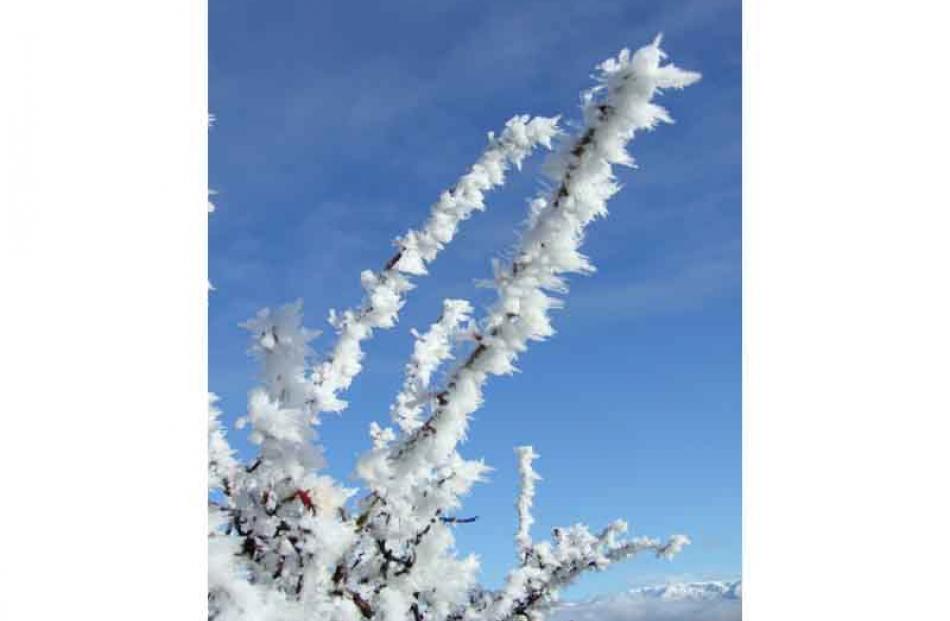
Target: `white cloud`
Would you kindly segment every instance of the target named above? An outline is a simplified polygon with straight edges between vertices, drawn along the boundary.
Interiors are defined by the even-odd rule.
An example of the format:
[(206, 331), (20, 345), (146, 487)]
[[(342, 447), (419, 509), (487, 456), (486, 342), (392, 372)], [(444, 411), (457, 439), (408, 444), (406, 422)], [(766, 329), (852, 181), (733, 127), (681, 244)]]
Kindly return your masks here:
[(687, 258), (682, 263), (639, 282), (606, 284), (594, 284), (576, 292), (568, 304), (571, 310), (580, 314), (588, 313), (600, 320), (604, 317), (604, 309), (608, 309), (611, 318), (630, 319), (648, 315), (680, 312), (698, 309), (711, 300), (737, 290), (741, 282), (739, 246), (737, 241), (730, 241)]
[(548, 621), (741, 621), (741, 581), (715, 581), (671, 584), (661, 586), (640, 588), (615, 595), (600, 597), (581, 602), (563, 603), (548, 615)]

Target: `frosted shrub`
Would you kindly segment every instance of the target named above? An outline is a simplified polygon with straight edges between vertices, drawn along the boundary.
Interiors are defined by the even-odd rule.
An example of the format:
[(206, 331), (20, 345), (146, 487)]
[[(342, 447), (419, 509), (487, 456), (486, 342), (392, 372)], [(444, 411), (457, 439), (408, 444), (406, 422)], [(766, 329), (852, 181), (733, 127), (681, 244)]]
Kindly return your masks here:
[[(354, 309), (329, 313), (335, 344), (314, 364), (310, 343), (318, 334), (302, 327), (300, 303), (262, 312), (244, 324), (251, 335), (251, 348), (261, 365), (261, 384), (250, 393), (247, 415), (238, 420), (259, 450), (251, 463), (241, 464), (228, 444), (213, 397), (209, 405), (209, 618), (217, 619), (272, 620), (492, 621), (540, 619), (562, 588), (587, 571), (600, 569), (644, 551), (669, 559), (690, 541), (677, 534), (666, 540), (626, 536), (627, 525), (619, 520), (596, 532), (581, 524), (555, 529), (550, 540), (535, 542), (530, 533), (536, 480), (532, 447), (518, 447), (521, 489), (517, 503), (516, 560), (503, 586), (495, 592), (477, 585), (478, 559), (458, 556), (453, 535), (461, 500), (489, 469), (482, 461), (463, 458), (459, 450), (472, 414), (481, 404), (484, 385), (491, 376), (510, 374), (527, 344), (553, 335), (549, 311), (561, 306), (568, 274), (594, 271), (580, 249), (588, 224), (607, 215), (606, 201), (618, 191), (612, 166), (633, 164), (625, 148), (637, 132), (672, 120), (652, 99), (665, 88), (685, 88), (700, 76), (664, 63), (659, 38), (632, 54), (627, 49), (598, 66), (597, 84), (583, 95), (583, 125), (574, 137), (562, 135), (556, 118), (515, 116), (499, 135), (489, 134), (488, 147), (466, 174), (440, 196), (423, 225), (396, 239), (396, 252), (381, 270), (361, 273), (364, 298)], [(392, 425), (371, 424), (370, 446), (355, 465), (363, 489), (349, 489), (320, 472), (325, 462), (314, 431), (322, 413), (343, 411), (348, 405), (341, 397), (363, 368), (363, 344), (376, 330), (394, 327), (414, 277), (422, 277), (464, 221), (485, 207), (485, 193), (504, 184), (506, 175), (539, 147), (555, 150), (544, 166), (552, 188), (531, 201), (529, 218), (510, 261), (496, 264), (492, 282), (498, 297), (483, 317), (473, 317), (473, 306), (465, 300), (445, 300), (439, 318), (423, 333), (413, 332), (415, 344), (401, 389), (390, 409)], [(442, 385), (431, 385), (437, 370), (455, 360)]]

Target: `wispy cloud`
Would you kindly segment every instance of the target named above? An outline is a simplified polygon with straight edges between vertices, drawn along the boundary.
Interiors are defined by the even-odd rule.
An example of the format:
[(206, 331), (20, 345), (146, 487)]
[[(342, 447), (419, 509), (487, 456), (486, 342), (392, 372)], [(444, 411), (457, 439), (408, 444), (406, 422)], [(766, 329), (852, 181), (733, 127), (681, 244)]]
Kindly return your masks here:
[[(656, 273), (642, 280), (622, 283), (594, 283), (576, 291), (573, 295), (569, 305), (572, 312), (581, 315), (597, 316), (598, 320), (609, 319), (627, 319), (656, 314), (682, 312), (700, 309), (709, 301), (738, 290), (740, 282), (740, 265), (739, 242), (735, 240), (681, 259), (678, 263), (659, 268)], [(609, 316), (604, 316), (604, 309), (610, 309)]]
[[(312, 149), (330, 148), (341, 135), (364, 146), (367, 158), (375, 157), (375, 146), (388, 140), (402, 140), (391, 135), (410, 125), (415, 132), (425, 134), (433, 127), (432, 139), (440, 139), (446, 120), (434, 121), (448, 100), (498, 101), (506, 111), (511, 107), (503, 94), (521, 101), (525, 93), (518, 88), (548, 88), (563, 76), (580, 76), (593, 69), (592, 64), (617, 51), (620, 46), (638, 46), (662, 31), (670, 37), (700, 29), (715, 21), (720, 12), (734, 8), (736, 0), (700, 0), (652, 6), (647, 3), (640, 7), (628, 0), (593, 0), (583, 3), (562, 3), (554, 7), (544, 0), (513, 3), (492, 3), (444, 10), (446, 22), (465, 20), (455, 39), (410, 68), (381, 46), (343, 64), (314, 59), (300, 65), (298, 82), (290, 90), (285, 83), (269, 92), (240, 93), (245, 97), (267, 100), (267, 116), (259, 130), (248, 130), (254, 146), (239, 155), (259, 163), (263, 144)], [(239, 90), (240, 83), (218, 74), (217, 91)], [(466, 115), (446, 112), (452, 123), (468, 123)], [(559, 94), (556, 109), (531, 111), (546, 114), (566, 109)], [(588, 84), (583, 80), (576, 80), (569, 93)], [(431, 158), (444, 158), (444, 146)], [(621, 30), (610, 26), (627, 23), (631, 25)], [(557, 63), (546, 62), (551, 57), (559, 58)], [(220, 111), (226, 121), (227, 110)]]

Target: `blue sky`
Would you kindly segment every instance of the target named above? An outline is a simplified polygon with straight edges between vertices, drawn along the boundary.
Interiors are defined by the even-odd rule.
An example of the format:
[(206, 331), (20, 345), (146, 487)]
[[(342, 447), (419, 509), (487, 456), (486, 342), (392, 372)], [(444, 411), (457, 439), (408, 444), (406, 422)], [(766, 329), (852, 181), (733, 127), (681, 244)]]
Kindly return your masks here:
[[(556, 337), (535, 345), (520, 359), (521, 374), (492, 381), (462, 453), (483, 458), (497, 470), (470, 497), (462, 514), (481, 518), (457, 529), (460, 548), (481, 553), (485, 582), (496, 584), (512, 561), (517, 477), (513, 446), (530, 442), (541, 455), (535, 534), (540, 537), (554, 526), (582, 521), (597, 527), (619, 516), (628, 520), (637, 534), (687, 533), (695, 543), (671, 563), (642, 557), (588, 578), (565, 595), (579, 597), (675, 578), (726, 578), (740, 575), (741, 66), (739, 2), (610, 0), (510, 2), (347, 2), (212, 0), (210, 4), (210, 108), (217, 118), (210, 141), (210, 181), (217, 194), (210, 225), (210, 383), (229, 421), (242, 414), (255, 372), (240, 323), (260, 308), (303, 299), (307, 326), (326, 330), (327, 309), (349, 307), (360, 301), (359, 270), (380, 267), (390, 255), (392, 239), (423, 220), (431, 202), (471, 164), (485, 145), (485, 135), (515, 113), (578, 116), (578, 92), (590, 85), (593, 66), (622, 48), (647, 44), (659, 30), (674, 63), (704, 73), (701, 83), (661, 97), (678, 123), (636, 138), (630, 149), (641, 168), (618, 172), (625, 189), (610, 202), (610, 217), (591, 225), (584, 249), (599, 269), (592, 277), (574, 277), (565, 309), (555, 314)], [(366, 369), (347, 395), (351, 405), (342, 417), (327, 416), (320, 431), (333, 475), (349, 478), (355, 455), (366, 447), (369, 421), (384, 420), (412, 345), (409, 328), (423, 328), (437, 317), (442, 297), (466, 297), (483, 309), (492, 293), (471, 283), (490, 274), (489, 260), (510, 246), (539, 180), (537, 156), (488, 200), (489, 210), (473, 217), (410, 296), (397, 329), (378, 333), (367, 345)], [(231, 441), (248, 452), (244, 435), (236, 432)], [(319, 352), (331, 341), (326, 335), (314, 343)]]

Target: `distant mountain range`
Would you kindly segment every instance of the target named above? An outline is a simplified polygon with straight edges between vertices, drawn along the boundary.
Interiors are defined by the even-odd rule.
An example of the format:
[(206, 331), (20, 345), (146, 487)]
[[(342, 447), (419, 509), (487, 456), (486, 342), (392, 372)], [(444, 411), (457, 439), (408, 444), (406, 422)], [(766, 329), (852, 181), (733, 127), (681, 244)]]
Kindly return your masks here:
[(729, 581), (711, 581), (676, 583), (638, 588), (614, 595), (599, 597), (580, 602), (565, 602), (554, 609), (547, 617), (550, 621), (741, 621), (741, 580)]
[(728, 599), (741, 599), (741, 580), (734, 581), (711, 581), (669, 584), (665, 585), (644, 587), (631, 590), (629, 594), (673, 600), (705, 600)]

